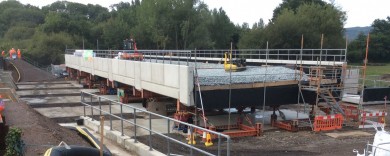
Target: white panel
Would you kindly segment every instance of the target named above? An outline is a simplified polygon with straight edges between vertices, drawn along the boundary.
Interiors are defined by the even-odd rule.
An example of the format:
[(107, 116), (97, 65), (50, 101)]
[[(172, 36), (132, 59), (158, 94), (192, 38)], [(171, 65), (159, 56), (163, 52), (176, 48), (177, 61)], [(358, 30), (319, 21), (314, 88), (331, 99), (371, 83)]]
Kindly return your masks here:
[(193, 105), (193, 86), (194, 88), (193, 79), (193, 68), (191, 67), (184, 66), (180, 66), (180, 89), (179, 96), (180, 102), (187, 106), (189, 106)]
[(153, 84), (155, 83), (144, 82), (143, 80), (142, 84), (142, 88), (147, 90), (150, 91), (161, 94), (162, 95), (178, 99), (178, 95), (179, 93), (178, 89), (172, 88), (173, 87), (168, 87), (163, 85)]
[(100, 59), (99, 60), (98, 64), (99, 68), (98, 69), (102, 71), (106, 71), (103, 69), (104, 65), (107, 66), (106, 61), (108, 59), (102, 58)]
[(114, 74), (118, 74), (118, 61), (120, 60), (114, 59), (112, 61), (112, 73)]
[(141, 62), (141, 80), (144, 81), (151, 82), (151, 63), (149, 62)]
[(113, 79), (113, 61), (116, 59), (109, 59), (111, 60), (107, 60), (108, 67), (109, 79), (111, 82)]
[(94, 58), (93, 65), (94, 70), (101, 70), (99, 68), (99, 64), (100, 58)]
[(125, 74), (126, 70), (126, 60), (119, 60), (118, 63), (118, 74), (122, 76), (123, 76), (127, 75)]
[(129, 85), (134, 86), (134, 81), (135, 83), (134, 79), (126, 77), (119, 75), (113, 75), (113, 80), (123, 83)]
[(179, 70), (179, 66), (177, 65), (168, 64), (164, 64), (164, 85), (176, 88), (179, 88), (179, 74), (180, 76)]
[(108, 78), (108, 73), (103, 71), (95, 70), (95, 75), (105, 78)]
[(157, 84), (164, 85), (164, 65), (162, 64), (155, 63), (151, 63), (151, 75), (152, 73), (151, 78), (152, 82)]
[(134, 62), (135, 71), (135, 75), (134, 78), (135, 76), (135, 81), (134, 85), (137, 90), (141, 90), (142, 89), (141, 86), (141, 62)]
[(77, 62), (76, 60), (75, 65), (80, 66), (82, 58), (80, 57), (73, 56), (75, 59), (76, 57)]
[(135, 78), (134, 75), (135, 72), (134, 61), (126, 61), (126, 76), (131, 78)]
[(109, 71), (108, 68), (109, 63), (109, 59), (103, 59), (101, 66), (102, 70), (103, 71), (108, 72)]

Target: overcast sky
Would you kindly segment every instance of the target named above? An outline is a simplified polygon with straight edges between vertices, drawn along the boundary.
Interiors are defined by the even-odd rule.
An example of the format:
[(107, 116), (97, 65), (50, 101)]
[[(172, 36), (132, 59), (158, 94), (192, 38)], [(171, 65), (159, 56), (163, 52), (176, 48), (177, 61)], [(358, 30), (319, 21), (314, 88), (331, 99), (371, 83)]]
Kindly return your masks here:
[[(251, 27), (254, 22), (258, 22), (261, 17), (267, 23), (272, 16), (274, 8), (276, 8), (283, 0), (201, 0), (208, 4), (210, 9), (214, 8), (218, 8), (222, 7), (230, 18), (235, 24), (241, 24), (246, 21)], [(336, 5), (342, 8), (342, 10), (347, 12), (347, 21), (345, 27), (364, 26), (370, 26), (375, 19), (384, 19), (388, 16), (390, 16), (390, 11), (387, 9), (390, 5), (390, 0), (334, 0)], [(87, 3), (98, 4), (108, 8), (112, 4), (117, 3), (121, 1), (127, 1), (125, 0), (67, 0), (69, 1), (87, 4)], [(44, 6), (52, 3), (58, 0), (19, 0), (21, 3), (26, 4), (28, 3), (32, 5), (39, 6)]]

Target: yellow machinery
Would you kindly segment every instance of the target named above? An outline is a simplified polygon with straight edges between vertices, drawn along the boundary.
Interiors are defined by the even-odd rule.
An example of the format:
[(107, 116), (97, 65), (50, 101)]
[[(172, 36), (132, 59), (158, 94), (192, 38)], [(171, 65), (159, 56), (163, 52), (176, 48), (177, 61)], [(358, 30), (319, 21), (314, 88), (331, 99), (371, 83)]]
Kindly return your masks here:
[(230, 51), (229, 56), (230, 54), (229, 59), (228, 61), (227, 54), (228, 56), (227, 52), (225, 52), (224, 63), (224, 67), (225, 71), (231, 71), (233, 72), (242, 71), (246, 69), (246, 60), (241, 58), (232, 58), (232, 54)]

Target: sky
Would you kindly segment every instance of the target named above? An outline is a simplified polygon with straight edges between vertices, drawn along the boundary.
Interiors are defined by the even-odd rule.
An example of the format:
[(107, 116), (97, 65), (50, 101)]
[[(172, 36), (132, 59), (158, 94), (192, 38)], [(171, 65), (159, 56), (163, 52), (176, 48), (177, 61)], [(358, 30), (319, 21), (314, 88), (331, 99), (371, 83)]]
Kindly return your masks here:
[[(283, 0), (200, 0), (209, 5), (209, 9), (218, 8), (222, 7), (225, 11), (229, 17), (232, 22), (236, 24), (241, 24), (245, 22), (251, 26), (261, 18), (262, 18), (266, 24), (272, 16), (274, 10)], [(386, 10), (390, 5), (390, 0), (333, 0), (335, 4), (347, 13), (347, 20), (345, 26), (346, 28), (350, 27), (361, 26), (370, 26), (375, 19), (386, 19), (387, 16), (390, 16), (390, 11)], [(98, 4), (105, 7), (109, 8), (110, 4), (115, 4), (125, 0), (67, 0), (69, 1), (87, 4), (89, 3), (94, 4)], [(24, 4), (29, 4), (41, 7), (52, 3), (58, 0), (18, 0)]]

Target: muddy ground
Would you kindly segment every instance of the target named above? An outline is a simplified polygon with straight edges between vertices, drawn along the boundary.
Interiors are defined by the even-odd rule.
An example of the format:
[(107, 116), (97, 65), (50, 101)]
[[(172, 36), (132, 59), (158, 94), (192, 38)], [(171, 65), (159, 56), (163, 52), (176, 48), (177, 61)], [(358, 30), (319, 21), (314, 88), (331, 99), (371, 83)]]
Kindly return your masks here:
[[(231, 145), (231, 155), (247, 156), (270, 155), (284, 155), (288, 156), (295, 155), (297, 156), (308, 155), (334, 156), (339, 155), (357, 155), (352, 152), (353, 149), (357, 149), (362, 152), (368, 140), (372, 143), (375, 132), (373, 129), (363, 129), (365, 130), (350, 127), (346, 127), (341, 130), (337, 130), (324, 132), (302, 131), (296, 132), (290, 132), (278, 129), (274, 130), (265, 131), (263, 136), (257, 137), (251, 137), (233, 138)], [(157, 135), (152, 136), (152, 147), (157, 150), (163, 153), (167, 153), (167, 139)], [(330, 137), (325, 133), (339, 133), (350, 132), (352, 131), (363, 131), (372, 134), (371, 136), (351, 136), (335, 138)], [(185, 155), (189, 155), (190, 153), (189, 149), (182, 146), (182, 145), (171, 143), (171, 153)], [(196, 138), (197, 143), (196, 146), (205, 150), (210, 151), (215, 155), (217, 152), (217, 140), (214, 140), (214, 146), (206, 148), (203, 142), (202, 143), (200, 138)], [(138, 137), (139, 141), (149, 146), (149, 136)], [(185, 141), (184, 135), (175, 133), (168, 135), (180, 140)], [(226, 155), (226, 144), (222, 142), (222, 155)], [(194, 151), (194, 155), (202, 155), (202, 154)]]
[(43, 155), (46, 150), (52, 146), (57, 146), (62, 140), (69, 145), (77, 145), (91, 147), (90, 144), (80, 137), (76, 131), (73, 131), (59, 125), (55, 122), (37, 112), (31, 107), (24, 103), (11, 102), (7, 102), (6, 105), (5, 113), (7, 125), (11, 127), (16, 127), (22, 129), (22, 139), (25, 145), (25, 156), (34, 156)]
[[(24, 155), (29, 156), (34, 156), (43, 155), (45, 151), (49, 148), (53, 146), (57, 146), (62, 140), (69, 145), (75, 145), (91, 147), (91, 145), (79, 136), (77, 132), (70, 130), (59, 125), (54, 121), (42, 115), (26, 104), (15, 101), (8, 101), (3, 115), (4, 115), (6, 120), (6, 124), (10, 127), (16, 127), (22, 129), (22, 139), (25, 145), (24, 151), (25, 149)], [(34, 81), (48, 81), (53, 80), (53, 76), (46, 72), (41, 71), (38, 69), (21, 61), (17, 60), (18, 61), (13, 61), (14, 65), (18, 67), (21, 77), (21, 82)], [(13, 71), (12, 76), (16, 82), (18, 80), (19, 74), (17, 74), (16, 70), (13, 66), (9, 64), (7, 68)], [(0, 150), (0, 155), (2, 155), (1, 152), (5, 152)], [(4, 82), (0, 82), (4, 86)]]

